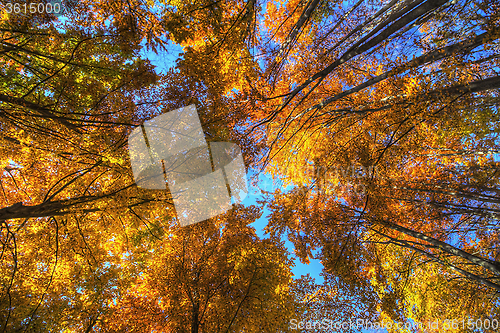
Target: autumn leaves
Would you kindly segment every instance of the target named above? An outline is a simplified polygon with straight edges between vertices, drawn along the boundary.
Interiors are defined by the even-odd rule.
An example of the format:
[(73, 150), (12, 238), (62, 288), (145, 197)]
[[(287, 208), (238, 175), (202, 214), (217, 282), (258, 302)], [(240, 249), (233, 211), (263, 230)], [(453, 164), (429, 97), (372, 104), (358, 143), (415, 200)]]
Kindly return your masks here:
[[(497, 158), (481, 151), (498, 148), (497, 130), (498, 80), (498, 57), (495, 50), (498, 46), (498, 32), (493, 23), (499, 20), (498, 8), (482, 2), (443, 3), (416, 1), (409, 3), (390, 3), (362, 18), (363, 4), (352, 4), (333, 13), (331, 22), (312, 22), (303, 30), (304, 38), (296, 40), (287, 62), (282, 61), (281, 77), (271, 84), (261, 83), (270, 92), (257, 109), (256, 123), (266, 129), (269, 152), (263, 161), (271, 172), (300, 187), (296, 190), (275, 195), (269, 229), (292, 239), (301, 257), (306, 259), (318, 248), (326, 271), (354, 286), (362, 286), (366, 293), (373, 293), (381, 300), (376, 309), (382, 317), (408, 316), (416, 320), (436, 317), (440, 288), (462, 288), (482, 294), (481, 301), (473, 302), (467, 294), (460, 298), (471, 303), (470, 310), (459, 311), (451, 306), (444, 312), (449, 316), (476, 315), (482, 305), (494, 312), (498, 303), (480, 303), (498, 291), (496, 268), (481, 265), (481, 259), (498, 266), (498, 226), (496, 222)], [(344, 175), (334, 180), (306, 172), (313, 164), (316, 170), (345, 170), (352, 164), (376, 168), (379, 177), (359, 178), (366, 191), (339, 191), (337, 184), (349, 178)], [(286, 30), (275, 24), (272, 30), (277, 39), (286, 40)], [(293, 13), (301, 7), (290, 2), (280, 8), (281, 13)], [(481, 253), (481, 258), (467, 257)], [(424, 275), (429, 283), (421, 280)]]
[[(409, 318), (419, 322), (447, 319), (498, 317), (498, 233), (499, 199), (498, 166), (499, 8), (493, 1), (302, 1), (268, 2), (250, 1), (134, 2), (81, 0), (67, 23), (44, 17), (45, 26), (15, 15), (2, 18), (0, 29), (0, 149), (1, 173), (0, 331), (40, 331), (287, 332), (290, 318), (313, 320), (324, 313), (339, 319), (390, 320), (396, 322)], [(266, 194), (264, 203), (270, 211), (267, 239), (259, 239), (249, 225), (262, 215), (262, 208), (236, 206), (229, 213), (182, 229), (177, 223), (170, 192), (136, 187), (128, 158), (127, 139), (133, 128), (159, 115), (195, 103), (207, 142), (230, 141), (241, 147), (246, 166), (280, 177), (292, 187)], [(284, 236), (294, 243), (294, 255), (305, 261), (314, 256), (323, 262), (325, 283), (319, 286), (310, 279), (291, 276), (292, 255), (281, 242)], [(143, 45), (156, 52), (166, 48), (170, 40), (183, 45), (184, 53), (168, 74), (157, 73), (140, 51)]]

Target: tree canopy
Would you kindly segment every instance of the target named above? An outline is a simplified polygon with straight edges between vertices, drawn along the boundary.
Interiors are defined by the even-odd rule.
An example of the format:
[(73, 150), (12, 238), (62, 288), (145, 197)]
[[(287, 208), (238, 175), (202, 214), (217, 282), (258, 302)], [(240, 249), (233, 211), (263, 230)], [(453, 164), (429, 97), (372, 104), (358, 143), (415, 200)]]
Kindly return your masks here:
[[(435, 331), (442, 331), (446, 322), (451, 332), (497, 331), (500, 318), (500, 185), (499, 146), (500, 124), (500, 5), (494, 0), (323, 1), (319, 0), (258, 1), (222, 0), (179, 1), (63, 0), (67, 7), (63, 16), (28, 8), (33, 1), (0, 2), (0, 332), (285, 332), (297, 330), (297, 322), (313, 324), (312, 331), (338, 331), (324, 319), (345, 323), (360, 320), (391, 323), (440, 323)], [(285, 186), (263, 189), (262, 195), (208, 220), (183, 227), (178, 222), (170, 191), (146, 189), (135, 185), (129, 154), (128, 135), (146, 121), (177, 108), (195, 104), (207, 142), (230, 141), (240, 146), (249, 175), (270, 174)], [(307, 263), (312, 259), (322, 261), (322, 284), (308, 275), (293, 276), (294, 259)], [(148, 55), (166, 55), (175, 45), (183, 51), (168, 71), (159, 72)], [(266, 218), (265, 238), (251, 223)], [(418, 332), (427, 330), (395, 327), (388, 332)], [(36, 0), (47, 10), (50, 0)], [(353, 325), (340, 331), (359, 331)]]

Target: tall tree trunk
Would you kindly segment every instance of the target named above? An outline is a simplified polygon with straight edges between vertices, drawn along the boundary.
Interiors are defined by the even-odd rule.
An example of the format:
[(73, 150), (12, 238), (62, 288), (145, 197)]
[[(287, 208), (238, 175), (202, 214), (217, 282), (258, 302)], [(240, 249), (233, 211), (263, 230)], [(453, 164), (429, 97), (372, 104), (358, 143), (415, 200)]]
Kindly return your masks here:
[(500, 263), (492, 261), (475, 256), (451, 245), (434, 238), (421, 233), (399, 225), (388, 221), (384, 221), (384, 225), (385, 225), (391, 229), (401, 232), (407, 235), (418, 239), (428, 243), (435, 247), (440, 249), (443, 251), (458, 257), (465, 259), (474, 264), (482, 267), (490, 271), (496, 275), (500, 277)]
[(198, 333), (199, 329), (199, 304), (197, 303), (196, 302), (193, 306), (192, 318), (191, 322), (191, 333)]

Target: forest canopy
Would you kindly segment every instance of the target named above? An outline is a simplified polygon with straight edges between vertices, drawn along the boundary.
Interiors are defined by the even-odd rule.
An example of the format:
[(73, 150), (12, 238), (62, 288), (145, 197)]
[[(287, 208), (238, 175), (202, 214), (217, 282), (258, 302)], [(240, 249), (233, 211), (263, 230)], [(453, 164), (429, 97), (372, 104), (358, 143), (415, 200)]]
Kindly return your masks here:
[[(314, 0), (187, 0), (106, 0), (2, 0), (0, 8), (0, 332), (292, 332), (313, 324), (309, 331), (360, 332), (362, 328), (349, 325), (335, 328), (331, 323), (357, 322), (386, 323), (386, 332), (497, 332), (500, 324), (500, 111), (500, 4), (493, 0), (366, 0), (344, 1)], [(250, 185), (262, 188), (261, 193), (215, 217), (185, 227), (179, 223), (172, 191), (142, 188), (134, 182), (128, 142), (129, 134), (150, 119), (186, 106), (195, 105), (206, 142), (235, 142), (241, 149)], [(293, 275), (294, 259), (306, 263), (313, 259), (322, 262), (321, 284), (308, 275)], [(152, 55), (163, 57), (183, 51), (169, 69), (161, 72), (151, 61)], [(259, 175), (270, 175), (284, 186), (261, 187)], [(64, 14), (54, 15), (54, 2), (63, 4)], [(264, 237), (253, 222), (265, 219)], [(423, 323), (409, 328), (394, 323)]]

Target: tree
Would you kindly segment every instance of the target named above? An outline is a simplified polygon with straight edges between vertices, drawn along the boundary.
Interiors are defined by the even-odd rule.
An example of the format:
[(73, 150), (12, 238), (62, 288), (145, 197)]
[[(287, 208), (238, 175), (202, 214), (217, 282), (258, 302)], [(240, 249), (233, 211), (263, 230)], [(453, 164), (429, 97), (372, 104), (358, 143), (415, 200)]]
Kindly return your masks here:
[[(131, 287), (135, 277), (126, 274), (126, 255), (141, 259), (144, 249), (151, 249), (155, 243), (159, 254), (164, 252), (158, 241), (182, 232), (175, 223), (171, 197), (168, 192), (139, 189), (134, 183), (126, 149), (127, 135), (145, 119), (180, 106), (179, 103), (197, 104), (209, 141), (235, 140), (244, 148), (252, 147), (248, 140), (227, 129), (228, 124), (237, 126), (244, 117), (227, 107), (227, 99), (220, 96), (234, 80), (228, 80), (225, 86), (217, 83), (217, 77), (194, 75), (186, 79), (197, 65), (212, 61), (211, 55), (185, 55), (180, 74), (165, 76), (157, 75), (148, 61), (140, 58), (141, 41), (154, 50), (165, 45), (167, 37), (179, 38), (176, 25), (172, 25), (172, 13), (159, 14), (146, 3), (100, 2), (81, 1), (70, 15), (72, 23), (60, 23), (51, 15), (9, 15), (1, 20), (2, 44), (2, 74), (0, 97), (2, 136), (2, 207), (0, 212), (2, 249), (0, 266), (2, 285), (0, 317), (3, 331), (95, 330), (111, 309), (110, 302)], [(228, 330), (244, 325), (240, 316), (252, 314), (257, 307), (256, 297), (279, 308), (286, 308), (288, 267), (268, 265), (263, 258), (273, 256), (288, 263), (281, 245), (266, 241), (261, 248), (266, 251), (257, 257), (248, 236), (241, 251), (250, 253), (241, 266), (244, 273), (254, 272), (254, 278), (241, 274), (235, 278), (241, 288), (248, 286), (248, 294), (227, 283), (217, 297), (227, 297), (226, 292), (241, 298), (233, 302), (239, 311), (228, 308), (225, 314)], [(245, 46), (232, 36), (232, 41), (217, 48), (217, 52), (231, 52)], [(207, 11), (202, 11), (202, 17), (193, 16), (196, 27), (206, 28)], [(265, 269), (278, 272), (276, 279), (266, 283)], [(165, 6), (169, 11), (184, 10), (181, 3), (174, 7)], [(164, 254), (147, 259), (152, 263), (161, 261)], [(246, 160), (252, 160), (252, 149), (245, 149)], [(220, 31), (220, 21), (214, 28), (229, 39), (227, 32)], [(230, 16), (226, 20), (239, 22), (239, 15)], [(274, 297), (277, 284), (284, 290)], [(266, 325), (259, 317), (255, 326)], [(202, 323), (194, 320), (193, 330)], [(193, 35), (197, 38), (205, 32), (200, 31)]]
[(296, 303), (288, 291), (291, 280), (290, 268), (293, 264), (282, 244), (274, 242), (269, 239), (260, 240), (256, 237), (254, 228), (247, 226), (261, 214), (255, 207), (245, 208), (240, 207), (222, 218), (215, 219), (207, 223), (200, 223), (184, 228), (169, 229), (165, 238), (154, 243), (152, 247), (144, 245), (144, 252), (137, 257), (131, 255), (127, 260), (125, 271), (136, 278), (128, 289), (123, 291), (98, 325), (106, 331), (148, 331), (152, 330), (182, 332), (279, 332), (288, 331), (287, 324), (295, 312)]
[[(288, 60), (269, 61), (266, 66), (276, 81), (261, 80), (259, 90), (261, 95), (254, 107), (255, 123), (253, 131), (260, 129), (268, 144), (268, 153), (260, 165), (298, 188), (274, 198), (269, 230), (277, 235), (288, 234), (302, 259), (308, 259), (316, 248), (328, 274), (345, 279), (354, 287), (362, 280), (368, 293), (377, 292), (381, 318), (397, 319), (406, 316), (421, 319), (433, 311), (421, 310), (412, 295), (425, 293), (426, 284), (415, 278), (412, 292), (405, 292), (401, 263), (409, 256), (418, 258), (405, 265), (405, 275), (418, 271), (431, 276), (456, 294), (466, 285), (468, 292), (474, 290), (481, 295), (468, 314), (480, 318), (481, 308), (492, 310), (497, 306), (498, 250), (495, 218), (497, 210), (496, 162), (490, 153), (496, 152), (498, 87), (497, 57), (494, 50), (498, 42), (498, 10), (481, 1), (447, 3), (416, 1), (403, 4), (392, 3), (368, 9), (357, 3), (332, 15), (332, 20), (312, 20), (289, 52)], [(283, 27), (275, 21), (269, 25), (271, 31), (281, 38), (277, 31)], [(292, 11), (288, 4), (274, 11), (281, 12)], [(336, 36), (328, 34), (344, 26)], [(448, 312), (457, 318), (464, 313)], [(470, 302), (469, 294), (464, 294), (464, 301)], [(365, 18), (356, 20), (356, 12)], [(410, 59), (405, 54), (418, 54)], [(392, 255), (395, 247), (400, 255)], [(331, 47), (326, 43), (331, 36)]]

